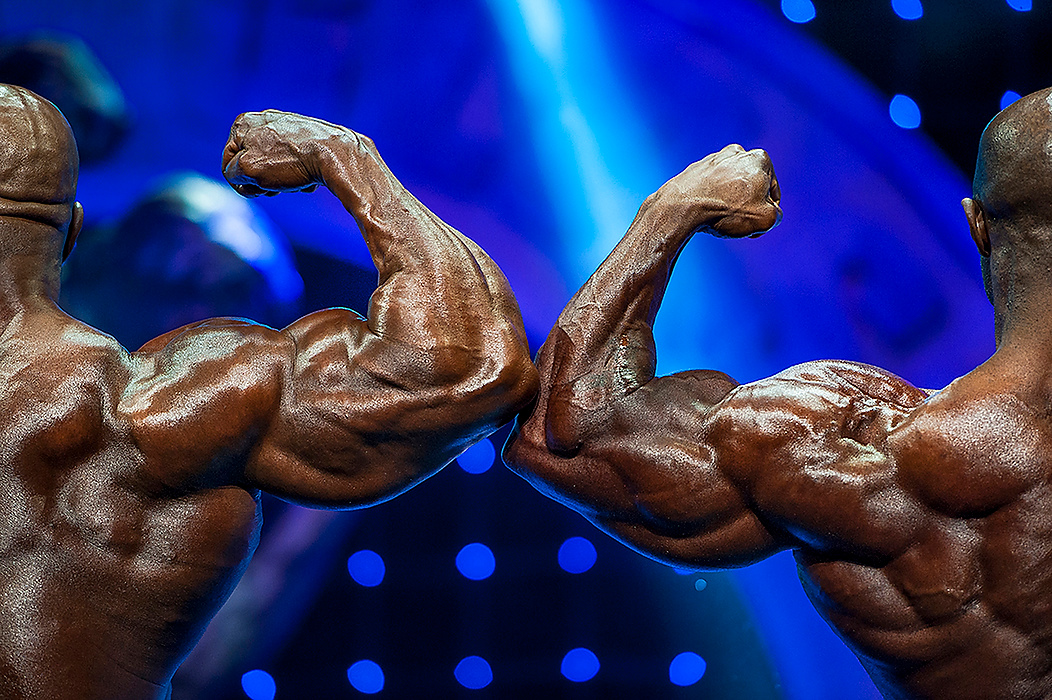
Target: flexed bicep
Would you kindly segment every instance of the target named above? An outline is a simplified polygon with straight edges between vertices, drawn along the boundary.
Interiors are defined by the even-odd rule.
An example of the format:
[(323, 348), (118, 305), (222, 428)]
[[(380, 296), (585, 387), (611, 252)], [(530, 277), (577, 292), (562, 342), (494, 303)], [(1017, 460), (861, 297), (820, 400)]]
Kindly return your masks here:
[[(679, 566), (714, 567), (739, 566), (764, 557), (788, 545), (788, 539), (769, 529), (739, 485), (723, 471), (718, 451), (701, 439), (714, 406), (738, 384), (721, 372), (692, 371), (655, 379), (628, 395), (594, 408), (591, 415), (578, 419), (580, 441), (570, 450), (552, 449), (551, 430), (539, 430), (540, 422), (532, 419), (519, 426), (504, 454), (510, 466), (544, 493), (571, 506), (625, 544), (650, 557)], [(563, 407), (567, 415), (585, 407), (581, 396), (575, 408)]]
[(474, 356), (470, 349), (459, 346), (424, 348), (375, 334), (363, 318), (345, 309), (331, 309), (308, 315), (283, 331), (295, 346), (294, 359), (284, 377), (279, 408), (246, 468), (246, 483), (297, 503), (321, 507), (356, 508), (387, 500), (433, 474), (471, 444), (494, 430), (507, 419), (507, 387), (490, 376), (501, 369)]

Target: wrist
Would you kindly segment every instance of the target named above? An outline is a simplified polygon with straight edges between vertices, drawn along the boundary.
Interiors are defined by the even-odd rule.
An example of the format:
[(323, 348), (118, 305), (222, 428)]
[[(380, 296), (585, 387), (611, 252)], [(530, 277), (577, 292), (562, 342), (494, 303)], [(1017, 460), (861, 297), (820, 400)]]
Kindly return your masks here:
[(360, 142), (355, 133), (343, 127), (336, 127), (329, 133), (317, 136), (309, 141), (306, 145), (303, 161), (311, 174), (315, 182), (319, 184), (327, 184), (332, 174), (346, 168), (346, 164), (352, 162), (359, 157), (359, 153), (362, 149)]
[(714, 227), (726, 213), (726, 208), (716, 199), (700, 195), (696, 192), (687, 195), (666, 185), (646, 199), (641, 207), (637, 220), (671, 234), (690, 235), (701, 229)]

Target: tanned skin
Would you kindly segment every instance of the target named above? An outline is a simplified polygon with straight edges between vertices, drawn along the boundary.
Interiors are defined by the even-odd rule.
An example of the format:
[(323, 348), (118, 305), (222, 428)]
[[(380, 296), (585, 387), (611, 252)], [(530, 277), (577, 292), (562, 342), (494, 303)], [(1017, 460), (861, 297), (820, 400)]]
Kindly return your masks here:
[(526, 411), (504, 454), (509, 465), (539, 489), (577, 511), (627, 545), (658, 560), (684, 567), (717, 568), (744, 566), (787, 548), (794, 552), (806, 591), (819, 612), (856, 654), (886, 697), (955, 700), (1052, 698), (1052, 274), (1052, 90), (1043, 90), (1017, 102), (999, 115), (983, 135), (973, 197), (962, 203), (985, 266), (996, 317), (997, 351), (986, 363), (932, 395), (887, 372), (854, 362), (824, 361), (795, 366), (769, 379), (743, 385), (716, 371), (692, 371), (656, 378), (652, 326), (677, 254), (696, 231), (734, 238), (757, 235), (780, 219), (778, 184), (766, 153), (731, 146), (694, 164), (647, 199), (622, 241), (569, 303), (537, 356), (542, 388), (533, 412)]
[(531, 399), (537, 387), (518, 308), (503, 274), (478, 246), (439, 220), (397, 182), (368, 138), (324, 121), (273, 111), (242, 115), (235, 121), (223, 157), (224, 175), (246, 196), (328, 187), (357, 221), (380, 275), (366, 318), (344, 309), (320, 310), (279, 331), (238, 319), (212, 319), (174, 330), (130, 354), (113, 339), (65, 315), (56, 305), (60, 262), (70, 253), (83, 216), (74, 198), (78, 163), (72, 135), (58, 111), (27, 90), (0, 86), (0, 480), (0, 696), (6, 700), (156, 699), (170, 697), (170, 678), (243, 572), (259, 538), (261, 489), (301, 504), (324, 508), (359, 508), (391, 498), (437, 471), (464, 448), (508, 420)]

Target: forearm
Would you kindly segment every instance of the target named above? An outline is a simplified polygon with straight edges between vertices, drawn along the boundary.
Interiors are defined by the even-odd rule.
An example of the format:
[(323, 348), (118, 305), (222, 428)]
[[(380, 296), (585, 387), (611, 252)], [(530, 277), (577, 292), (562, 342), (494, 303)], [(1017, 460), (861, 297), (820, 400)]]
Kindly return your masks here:
[(539, 355), (539, 364), (546, 365), (547, 373), (543, 378), (553, 385), (566, 385), (588, 375), (605, 375), (611, 391), (629, 392), (653, 377), (654, 356), (652, 327), (677, 256), (693, 233), (693, 229), (674, 216), (675, 208), (654, 195), (645, 202), (626, 233), (607, 258), (564, 308)]
[(656, 363), (652, 327), (676, 258), (695, 230), (690, 219), (676, 216), (677, 204), (655, 195), (646, 200), (626, 233), (604, 262), (565, 307), (537, 356), (541, 387), (537, 408), (522, 426), (524, 438), (535, 440), (539, 449), (572, 452), (590, 433), (603, 433), (613, 402), (653, 380)]
[(575, 453), (587, 440), (606, 433), (616, 421), (616, 404), (655, 379), (656, 359), (652, 327), (677, 256), (694, 232), (702, 231), (725, 237), (755, 236), (777, 224), (781, 216), (778, 187), (767, 153), (732, 145), (689, 166), (645, 201), (628, 231), (603, 264), (567, 305), (537, 357), (542, 387), (535, 412), (522, 423), (516, 454), (526, 454), (526, 448), (568, 455)]
[(357, 222), (379, 273), (379, 287), (372, 296), (368, 313), (369, 327), (377, 334), (421, 347), (441, 347), (454, 344), (478, 347), (489, 338), (525, 348), (525, 336), (518, 307), (504, 275), (482, 249), (432, 213), (403, 186), (386, 166), (371, 140), (346, 128), (318, 144), (321, 178)]

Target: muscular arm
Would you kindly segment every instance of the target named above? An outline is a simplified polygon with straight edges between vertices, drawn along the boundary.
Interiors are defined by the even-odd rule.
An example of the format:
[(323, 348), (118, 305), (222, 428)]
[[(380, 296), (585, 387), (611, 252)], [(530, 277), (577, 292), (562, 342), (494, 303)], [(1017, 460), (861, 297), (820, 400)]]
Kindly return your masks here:
[[(268, 112), (239, 116), (224, 153), (224, 173), (235, 189), (249, 196), (327, 187), (356, 220), (379, 272), (379, 284), (371, 299), (366, 319), (347, 309), (329, 309), (306, 316), (280, 332), (234, 321), (209, 321), (165, 336), (142, 349), (143, 377), (131, 391), (140, 405), (134, 417), (140, 444), (181, 464), (179, 446), (194, 460), (211, 462), (207, 473), (296, 501), (320, 506), (353, 507), (387, 499), (435, 472), (471, 443), (498, 427), (530, 400), (537, 386), (517, 305), (502, 273), (479, 247), (436, 217), (403, 187), (387, 168), (370, 140), (343, 127), (287, 113)], [(176, 413), (192, 403), (195, 414)]]
[(581, 511), (587, 518), (646, 555), (676, 563), (710, 567), (741, 565), (803, 542), (822, 548), (879, 546), (884, 528), (860, 533), (851, 520), (884, 509), (902, 495), (884, 452), (857, 429), (872, 429), (875, 411), (884, 423), (907, 412), (898, 402), (915, 405), (924, 397), (883, 372), (850, 365), (797, 368), (754, 385), (741, 386), (720, 372), (698, 371), (657, 378), (652, 325), (678, 252), (696, 230), (726, 236), (745, 237), (770, 228), (779, 220), (778, 188), (765, 153), (732, 146), (691, 166), (647, 200), (621, 242), (566, 307), (537, 357), (542, 386), (535, 410), (523, 416), (504, 453), (509, 465), (541, 490)]

